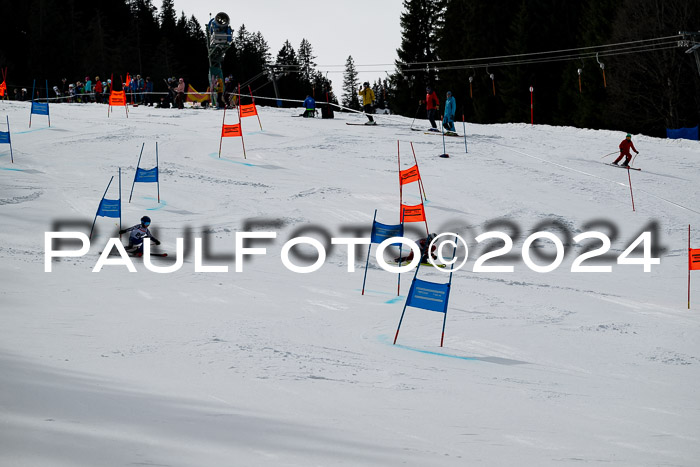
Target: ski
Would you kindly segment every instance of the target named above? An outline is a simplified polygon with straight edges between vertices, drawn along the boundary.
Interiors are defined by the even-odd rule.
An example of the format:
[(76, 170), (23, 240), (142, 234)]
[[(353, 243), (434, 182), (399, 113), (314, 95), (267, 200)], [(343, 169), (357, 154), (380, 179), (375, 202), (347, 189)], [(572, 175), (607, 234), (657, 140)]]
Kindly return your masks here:
[[(446, 133), (448, 132), (444, 133), (445, 136), (454, 137), (460, 137), (463, 136), (456, 133)], [(442, 135), (442, 133), (438, 132), (434, 132), (429, 131), (423, 133), (427, 134)]]
[(607, 165), (619, 168), (626, 169), (628, 169), (640, 171), (642, 170), (639, 168), (623, 166), (620, 166), (615, 164), (609, 163), (605, 163), (605, 165)]
[[(166, 257), (169, 255), (166, 253), (157, 253), (151, 252), (150, 256), (155, 257)], [(133, 257), (141, 257), (144, 255), (138, 255), (133, 253), (127, 252), (128, 256)], [(117, 253), (109, 252), (111, 253), (107, 256), (121, 256)], [(99, 254), (102, 255), (104, 251), (100, 251)]]
[[(420, 262), (421, 266), (433, 266), (433, 265), (427, 262)], [(387, 261), (388, 264), (397, 265), (399, 265), (399, 263), (395, 261)], [(447, 266), (443, 264), (436, 264), (435, 267), (444, 268)], [(404, 261), (400, 264), (402, 265), (406, 265), (410, 262), (408, 261)]]
[(352, 123), (346, 122), (346, 125), (363, 126), (379, 126), (375, 124), (373, 125), (368, 125), (365, 123)]

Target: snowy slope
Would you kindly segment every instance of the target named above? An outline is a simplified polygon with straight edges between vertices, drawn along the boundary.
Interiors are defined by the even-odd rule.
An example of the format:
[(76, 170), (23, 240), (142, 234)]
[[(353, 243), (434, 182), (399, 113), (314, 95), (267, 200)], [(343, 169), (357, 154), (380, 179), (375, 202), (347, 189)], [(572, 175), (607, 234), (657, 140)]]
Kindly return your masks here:
[[(700, 248), (699, 143), (635, 136), (642, 172), (631, 172), (636, 212), (632, 212), (627, 171), (603, 166), (601, 156), (617, 149), (622, 133), (529, 125), (467, 125), (468, 154), (460, 137), (446, 140), (449, 159), (435, 157), (443, 152), (441, 137), (410, 131), (411, 119), (378, 115), (378, 127), (346, 126), (345, 122), (364, 122), (363, 116), (337, 114), (336, 120), (289, 118), (296, 111), (261, 108), (262, 132), (254, 118), (243, 119), (247, 160), (237, 138), (226, 138), (221, 160), (217, 157), (221, 112), (134, 108), (127, 119), (117, 110), (108, 120), (105, 105), (51, 105), (52, 127), (36, 116), (28, 130), (29, 104), (0, 102), (0, 120), (9, 114), (16, 162), (11, 164), (7, 146), (0, 146), (0, 465), (27, 466), (164, 465), (509, 465), (696, 465), (700, 454), (700, 318), (700, 275), (695, 277), (693, 310), (687, 310), (687, 226), (694, 223), (693, 246)], [(444, 347), (439, 348), (442, 314), (408, 308), (396, 347), (391, 345), (413, 273), (402, 274), (401, 297), (396, 298), (396, 278), (371, 262), (366, 295), (361, 296), (365, 248), (349, 274), (345, 249), (336, 248), (318, 272), (298, 275), (285, 269), (279, 256), (283, 243), (307, 226), (323, 227), (334, 237), (352, 236), (349, 228), (370, 228), (375, 208), (378, 222), (398, 223), (397, 140), (401, 141), (402, 169), (412, 165), (409, 142), (413, 140), (427, 194), (426, 210), (431, 231), (457, 231), (471, 242), (468, 267), (454, 274)], [(174, 256), (176, 237), (207, 237), (211, 244), (207, 265), (229, 265), (227, 273), (195, 273), (192, 254), (175, 274), (155, 274), (136, 259), (136, 274), (114, 266), (91, 272), (106, 241), (118, 229), (113, 219), (97, 218), (99, 232), (87, 256), (53, 262), (53, 273), (44, 273), (44, 233), (63, 222), (63, 230), (88, 230), (109, 178), (122, 168), (122, 197), (127, 200), (141, 144), (146, 143), (141, 168), (154, 166), (156, 140), (160, 148), (162, 204), (157, 204), (154, 184), (136, 184), (132, 203), (123, 205), (125, 227), (147, 214), (163, 248)], [(571, 273), (571, 264), (582, 249), (576, 245), (554, 272), (534, 273), (519, 258), (523, 240), (535, 230), (550, 230), (564, 240), (565, 232), (537, 224), (553, 221), (574, 235), (593, 229), (612, 235), (611, 273)], [(472, 273), (473, 262), (483, 249), (473, 238), (492, 229), (514, 233), (513, 273)], [(616, 257), (653, 222), (662, 262), (645, 274), (640, 266), (614, 264)], [(244, 230), (275, 231), (279, 238), (266, 244), (268, 255), (252, 257), (237, 274), (233, 260), (235, 232)], [(444, 274), (421, 267), (421, 279), (446, 282)], [(405, 186), (406, 204), (419, 203), (416, 187)], [(171, 257), (153, 262), (171, 265)], [(107, 198), (117, 197), (114, 183)]]

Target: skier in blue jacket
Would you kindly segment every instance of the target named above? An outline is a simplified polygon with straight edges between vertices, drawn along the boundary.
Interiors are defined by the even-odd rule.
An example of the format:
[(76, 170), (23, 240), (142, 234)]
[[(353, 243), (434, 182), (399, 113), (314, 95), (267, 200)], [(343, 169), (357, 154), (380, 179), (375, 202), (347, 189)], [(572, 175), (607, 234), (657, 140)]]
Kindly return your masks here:
[(315, 116), (315, 99), (309, 95), (307, 95), (305, 100), (304, 103), (305, 111), (302, 115), (303, 117), (308, 118), (314, 118)]
[(151, 222), (150, 217), (144, 215), (141, 219), (141, 223), (119, 231), (120, 235), (131, 231), (129, 238), (129, 243), (126, 249), (130, 253), (136, 256), (142, 256), (143, 252), (143, 240), (146, 238), (150, 238), (156, 245), (160, 245), (160, 241), (153, 236), (148, 228)]
[(455, 132), (454, 119), (455, 114), (456, 110), (456, 102), (454, 97), (452, 97), (452, 92), (448, 91), (445, 103), (444, 112), (443, 125), (444, 129), (448, 132)]

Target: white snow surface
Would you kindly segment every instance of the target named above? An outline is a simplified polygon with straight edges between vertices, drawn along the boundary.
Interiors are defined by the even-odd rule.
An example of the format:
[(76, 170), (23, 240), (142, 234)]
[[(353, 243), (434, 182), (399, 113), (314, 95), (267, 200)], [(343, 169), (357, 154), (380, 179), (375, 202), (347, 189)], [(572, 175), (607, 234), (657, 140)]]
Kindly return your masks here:
[[(301, 110), (260, 107), (261, 131), (255, 118), (243, 119), (247, 160), (239, 138), (226, 138), (217, 157), (222, 111), (133, 108), (128, 116), (95, 104), (51, 104), (51, 127), (36, 114), (28, 130), (29, 103), (0, 102), (0, 120), (9, 114), (15, 161), (12, 165), (7, 144), (0, 151), (0, 466), (325, 466), (330, 465), (489, 466), (603, 465), (626, 466), (694, 466), (700, 458), (700, 274), (694, 278), (692, 310), (687, 309), (688, 224), (695, 224), (690, 245), (700, 249), (700, 143), (634, 136), (641, 172), (631, 172), (636, 211), (632, 210), (627, 171), (602, 165), (624, 136), (619, 132), (521, 124), (467, 125), (468, 154), (462, 138), (447, 138), (445, 159), (441, 137), (410, 130), (412, 119), (377, 115), (377, 127), (346, 126), (366, 121), (364, 116), (337, 113), (334, 120), (290, 118)], [(401, 295), (397, 298), (397, 276), (379, 269), (373, 254), (364, 297), (361, 293), (366, 247), (362, 247), (351, 274), (345, 247), (332, 250), (321, 270), (306, 275), (289, 272), (279, 259), (283, 243), (290, 239), (306, 226), (325, 227), (333, 237), (355, 236), (344, 227), (370, 228), (375, 208), (378, 222), (398, 224), (397, 140), (401, 141), (402, 169), (413, 165), (409, 141), (413, 141), (428, 200), (425, 205), (431, 231), (458, 231), (471, 243), (468, 265), (453, 275), (443, 348), (439, 347), (443, 314), (408, 307), (396, 345), (391, 345), (414, 272), (402, 274)], [(207, 237), (211, 254), (229, 258), (205, 265), (229, 265), (227, 273), (195, 273), (191, 245), (181, 270), (167, 275), (146, 271), (143, 259), (135, 259), (136, 274), (119, 265), (91, 272), (108, 238), (116, 234), (116, 220), (100, 217), (88, 255), (53, 261), (51, 273), (44, 272), (44, 235), (62, 221), (61, 229), (87, 232), (110, 176), (116, 177), (106, 198), (117, 198), (117, 168), (122, 167), (123, 228), (148, 214), (169, 258), (153, 258), (155, 265), (173, 264), (177, 237)], [(565, 239), (559, 227), (537, 227), (544, 221), (556, 221), (574, 236), (592, 229), (615, 235), (607, 262), (612, 273), (572, 273), (570, 267), (583, 248), (575, 242), (554, 272), (534, 273), (520, 259), (523, 240), (536, 230), (548, 230)], [(507, 225), (489, 223), (507, 221), (519, 227), (511, 254), (512, 273), (473, 273), (474, 262), (483, 249), (473, 238), (492, 229), (513, 233)], [(257, 226), (248, 230), (278, 232), (275, 240), (250, 246), (266, 246), (267, 254), (246, 260), (243, 272), (235, 272), (234, 237), (251, 220), (278, 221), (278, 226)], [(616, 265), (616, 257), (654, 221), (661, 262), (645, 274), (641, 265)], [(136, 184), (131, 204), (127, 202), (141, 145), (146, 142), (141, 167), (154, 167), (156, 140), (159, 148), (162, 203), (157, 204), (155, 184)], [(446, 283), (448, 275), (421, 266), (419, 278)], [(404, 186), (406, 204), (419, 203), (416, 184)], [(227, 112), (226, 123), (236, 123), (235, 113)], [(427, 128), (425, 119), (413, 126)]]

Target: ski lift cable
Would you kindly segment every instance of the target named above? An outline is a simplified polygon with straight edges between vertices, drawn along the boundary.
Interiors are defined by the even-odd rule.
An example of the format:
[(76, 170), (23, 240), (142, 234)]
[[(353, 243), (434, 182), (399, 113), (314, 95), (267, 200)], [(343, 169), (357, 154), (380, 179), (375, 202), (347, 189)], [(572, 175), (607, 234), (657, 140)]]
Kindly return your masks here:
[[(660, 50), (660, 46), (671, 46), (665, 48), (673, 48), (677, 47), (676, 42), (667, 42), (651, 45), (643, 45), (623, 48), (601, 52), (588, 52), (577, 54), (572, 54), (553, 57), (544, 57), (497, 62), (487, 62), (491, 66), (500, 66), (513, 64), (544, 63), (573, 59), (586, 58), (595, 58), (596, 55), (603, 56), (619, 55), (624, 52), (641, 52), (653, 50)], [(483, 67), (487, 64), (475, 64), (473, 65), (453, 65), (453, 67), (468, 68), (478, 68)], [(437, 67), (440, 69), (446, 69), (449, 67)], [(423, 68), (414, 68), (411, 70), (418, 70)]]
[(474, 61), (484, 61), (498, 59), (542, 55), (585, 50), (607, 48), (633, 44), (640, 44), (650, 42), (661, 41), (671, 39), (677, 39), (684, 36), (676, 34), (678, 35), (668, 36), (658, 38), (648, 39), (596, 46), (590, 46), (577, 48), (563, 49), (558, 50), (507, 55), (487, 57), (447, 60), (439, 60), (427, 62), (406, 62), (405, 65), (418, 65), (444, 63), (454, 63)]
[[(494, 63), (494, 62), (487, 63), (490, 67), (503, 66), (524, 65), (548, 63), (554, 63), (556, 62), (595, 58), (595, 53), (591, 52), (585, 55), (573, 55), (557, 57), (507, 61)], [(643, 49), (639, 50), (638, 48), (623, 49), (618, 51), (610, 51), (603, 53), (597, 53), (601, 56), (605, 57), (655, 51), (659, 51), (677, 48), (675, 44), (664, 47), (656, 47)], [(463, 65), (443, 66), (436, 67), (437, 71), (454, 70), (484, 68), (487, 64)], [(423, 72), (424, 68), (410, 68), (401, 70), (402, 73), (415, 72)]]
[[(557, 50), (497, 56), (462, 59), (446, 60), (440, 60), (421, 62), (403, 62), (372, 64), (355, 64), (356, 67), (366, 67), (393, 66), (397, 64), (404, 65), (420, 65), (458, 62), (477, 61), (483, 61), (506, 58), (511, 58), (525, 56), (532, 56), (585, 50), (615, 47), (623, 45), (636, 44), (682, 38), (682, 34), (669, 36), (610, 44)], [(317, 67), (328, 68), (344, 68), (347, 64), (321, 64)]]
[[(676, 41), (669, 41), (660, 43), (639, 45), (611, 50), (603, 51), (592, 51), (576, 54), (572, 54), (553, 57), (541, 57), (506, 61), (446, 66), (438, 66), (433, 68), (436, 70), (448, 70), (471, 69), (483, 68), (488, 65), (493, 66), (523, 65), (530, 64), (550, 63), (568, 60), (587, 59), (593, 58), (619, 55), (630, 53), (664, 50), (678, 47)], [(357, 65), (357, 71), (366, 73), (371, 72), (388, 72), (394, 70), (381, 70), (360, 68), (367, 65)], [(401, 72), (424, 72), (425, 68), (421, 67), (417, 68), (407, 68), (401, 69)], [(319, 71), (330, 73), (344, 73), (344, 70), (328, 70), (319, 68)]]

